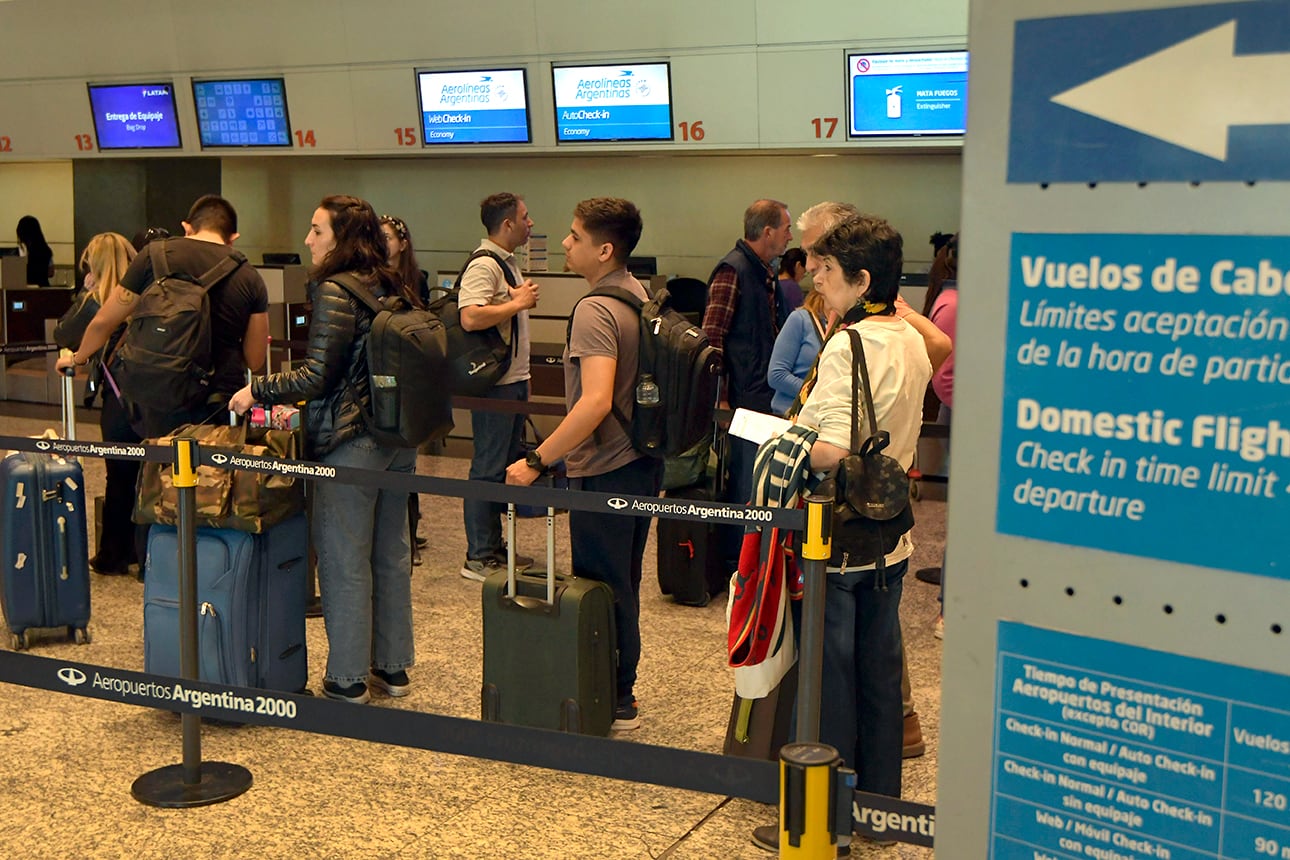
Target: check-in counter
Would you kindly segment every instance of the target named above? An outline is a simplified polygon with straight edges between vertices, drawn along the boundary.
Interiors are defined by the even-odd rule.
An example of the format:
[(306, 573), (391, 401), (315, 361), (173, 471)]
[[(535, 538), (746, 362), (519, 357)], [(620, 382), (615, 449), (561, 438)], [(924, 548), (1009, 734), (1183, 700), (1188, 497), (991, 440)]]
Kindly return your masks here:
[[(308, 269), (303, 265), (256, 266), (265, 284), (269, 303), (269, 335), (275, 343), (304, 342), (307, 338), (310, 316), (310, 306), (308, 302)], [(303, 352), (299, 350), (275, 350), (270, 356), (270, 370), (277, 371), (285, 368), (291, 360), (300, 358)]]
[[(1, 258), (3, 269), (0, 273), (6, 283), (12, 283), (13, 273), (8, 263), (15, 260), (23, 265), (17, 273), (18, 287), (5, 286), (0, 291), (3, 302), (3, 342), (8, 346), (27, 344), (35, 346), (52, 342), (52, 333), (57, 321), (71, 306), (74, 290), (67, 287), (29, 287), (25, 285), (25, 261), (18, 258)], [(39, 351), (26, 354), (12, 354), (0, 356), (0, 388), (4, 399), (43, 403), (59, 403), (61, 388), (53, 372), (58, 353)], [(78, 386), (83, 386), (84, 379), (78, 381)]]

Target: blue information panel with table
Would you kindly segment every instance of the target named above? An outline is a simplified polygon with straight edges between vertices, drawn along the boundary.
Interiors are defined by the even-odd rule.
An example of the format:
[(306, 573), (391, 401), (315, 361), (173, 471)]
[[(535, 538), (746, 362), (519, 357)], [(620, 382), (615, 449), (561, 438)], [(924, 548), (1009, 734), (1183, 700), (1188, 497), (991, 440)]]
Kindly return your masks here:
[(194, 81), (193, 87), (202, 147), (280, 146), (288, 147), (292, 144), (284, 81), (280, 79), (260, 79), (256, 80)]
[(1290, 677), (1001, 621), (999, 625), (993, 763), (991, 858), (998, 860), (1079, 860), (1090, 857), (1105, 860), (1189, 860), (1290, 858), (1290, 711)]

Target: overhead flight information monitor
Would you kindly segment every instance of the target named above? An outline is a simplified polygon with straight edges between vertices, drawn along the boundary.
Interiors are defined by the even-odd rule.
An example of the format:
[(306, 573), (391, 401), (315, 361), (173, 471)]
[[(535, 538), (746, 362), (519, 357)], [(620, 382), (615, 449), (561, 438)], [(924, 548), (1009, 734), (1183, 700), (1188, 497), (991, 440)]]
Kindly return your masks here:
[(526, 74), (524, 68), (469, 71), (420, 71), (417, 75), (421, 109), (423, 145), (478, 143), (527, 143), (531, 141), (529, 114), (527, 107)]
[(965, 133), (968, 66), (968, 53), (964, 51), (878, 54), (847, 53), (849, 137), (853, 139), (887, 136), (960, 135)]
[(586, 141), (648, 141), (673, 139), (672, 116), (670, 98), (670, 66), (666, 62), (618, 65), (572, 66), (554, 66), (553, 73), (557, 142)]
[(87, 85), (99, 150), (136, 149), (177, 149), (181, 146), (173, 84), (167, 83)]
[(280, 78), (238, 80), (193, 81), (193, 89), (202, 147), (290, 147), (292, 143), (284, 81)]

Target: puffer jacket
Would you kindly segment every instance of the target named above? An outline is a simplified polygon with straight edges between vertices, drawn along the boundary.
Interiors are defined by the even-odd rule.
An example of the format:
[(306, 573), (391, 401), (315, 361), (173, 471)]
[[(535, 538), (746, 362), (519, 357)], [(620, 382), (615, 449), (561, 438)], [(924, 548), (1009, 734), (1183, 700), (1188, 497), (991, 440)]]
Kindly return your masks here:
[(339, 285), (330, 281), (324, 281), (313, 288), (313, 308), (305, 360), (295, 368), (254, 380), (251, 390), (256, 401), (265, 404), (294, 403), (305, 399), (306, 454), (312, 458), (322, 457), (345, 442), (367, 433), (364, 415), (372, 412), (366, 345), (373, 318), (371, 312)]

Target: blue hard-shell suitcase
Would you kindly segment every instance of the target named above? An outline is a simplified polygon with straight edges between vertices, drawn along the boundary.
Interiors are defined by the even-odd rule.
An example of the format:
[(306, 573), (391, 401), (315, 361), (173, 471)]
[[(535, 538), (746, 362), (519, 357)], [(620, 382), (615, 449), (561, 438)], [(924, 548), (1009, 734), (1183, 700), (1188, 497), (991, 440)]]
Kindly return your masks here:
[[(308, 520), (302, 513), (257, 535), (228, 529), (197, 528), (197, 576), (199, 679), (239, 686), (296, 692), (306, 688), (308, 671), (305, 635), (305, 610), (307, 598)], [(174, 527), (155, 525), (149, 531), (144, 596), (145, 672), (174, 676), (180, 675), (178, 534)]]
[[(0, 540), (3, 556), (3, 612), (12, 637), (11, 644), (16, 651), (28, 647), (28, 629), (66, 627), (69, 637), (81, 644), (89, 642), (90, 587), (84, 481), (80, 462), (54, 454), (15, 452), (0, 460), (0, 492), (4, 492)], [(64, 437), (75, 439), (74, 408), (70, 376), (63, 379)]]

